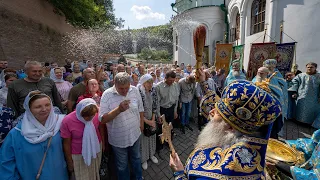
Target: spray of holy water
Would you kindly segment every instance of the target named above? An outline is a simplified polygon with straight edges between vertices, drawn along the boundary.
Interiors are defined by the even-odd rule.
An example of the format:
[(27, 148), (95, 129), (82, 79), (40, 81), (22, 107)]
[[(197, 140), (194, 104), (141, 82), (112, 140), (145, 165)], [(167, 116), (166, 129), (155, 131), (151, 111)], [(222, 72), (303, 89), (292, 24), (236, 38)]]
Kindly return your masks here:
[[(95, 28), (93, 29), (85, 29), (77, 30), (73, 32), (68, 34), (64, 37), (62, 46), (66, 49), (68, 56), (80, 58), (84, 57), (96, 61), (102, 61), (105, 54), (126, 54), (126, 47), (128, 44), (128, 42), (141, 40), (143, 38), (147, 38), (147, 44), (144, 46), (151, 48), (159, 46), (158, 43), (162, 43), (163, 46), (170, 46), (177, 45), (172, 42), (172, 37), (168, 35), (158, 34), (153, 34), (146, 31), (142, 31), (138, 34), (136, 33), (132, 33), (131, 31), (117, 30), (105, 28)], [(174, 31), (177, 29), (187, 29), (192, 32), (200, 23), (194, 20), (187, 14), (176, 16), (171, 22), (170, 26), (175, 27)], [(183, 51), (188, 54), (194, 59), (193, 50), (186, 50), (186, 48), (181, 46), (178, 43), (177, 47)], [(183, 35), (184, 31), (178, 31), (180, 32), (179, 36)], [(131, 33), (129, 37), (128, 33)]]
[(102, 60), (105, 54), (114, 53), (121, 53), (119, 49), (119, 34), (116, 30), (99, 28), (97, 29), (84, 29), (75, 31), (66, 35), (63, 40), (63, 46), (66, 50), (69, 56), (81, 58), (82, 57), (97, 61)]

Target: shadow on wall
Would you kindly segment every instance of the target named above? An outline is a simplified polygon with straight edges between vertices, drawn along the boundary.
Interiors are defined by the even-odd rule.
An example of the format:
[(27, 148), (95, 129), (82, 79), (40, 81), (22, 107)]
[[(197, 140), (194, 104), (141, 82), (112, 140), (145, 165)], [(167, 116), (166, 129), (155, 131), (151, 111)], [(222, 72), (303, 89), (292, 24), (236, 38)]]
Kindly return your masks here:
[(35, 22), (32, 20), (21, 16), (6, 10), (6, 9), (0, 7), (0, 20), (1, 24), (0, 29), (0, 58), (5, 59), (9, 61), (9, 66), (13, 68), (19, 68), (23, 67), (25, 60), (29, 59), (36, 60), (41, 62), (50, 61), (54, 61), (59, 63), (63, 63), (66, 56), (67, 56), (66, 51), (61, 45), (63, 35), (51, 28), (40, 23)]
[[(305, 5), (304, 0), (280, 0), (282, 1), (277, 1), (278, 4), (277, 5), (276, 19), (275, 26), (276, 24), (275, 33), (275, 40), (277, 40), (277, 42), (280, 42), (280, 29), (281, 21), (285, 20), (284, 22), (283, 23), (284, 27), (284, 31), (285, 31), (287, 23), (295, 23), (297, 22), (286, 22), (291, 20), (286, 20), (285, 19), (285, 11), (291, 7), (297, 5), (301, 5), (299, 6)], [(293, 12), (295, 13), (290, 13), (290, 16), (299, 16), (299, 12)], [(284, 36), (286, 36), (285, 34)]]
[(283, 31), (287, 34), (283, 34), (283, 43), (292, 42), (296, 41), (296, 56), (297, 64), (301, 67), (305, 67), (306, 62), (314, 61), (319, 64), (318, 54), (320, 47), (319, 41), (320, 37), (318, 31), (320, 27), (319, 21), (320, 11), (320, 0), (314, 0), (310, 1), (304, 0), (282, 0), (277, 2), (277, 16), (275, 24), (276, 25), (275, 32), (275, 37), (278, 42), (280, 41), (280, 24), (283, 19)]

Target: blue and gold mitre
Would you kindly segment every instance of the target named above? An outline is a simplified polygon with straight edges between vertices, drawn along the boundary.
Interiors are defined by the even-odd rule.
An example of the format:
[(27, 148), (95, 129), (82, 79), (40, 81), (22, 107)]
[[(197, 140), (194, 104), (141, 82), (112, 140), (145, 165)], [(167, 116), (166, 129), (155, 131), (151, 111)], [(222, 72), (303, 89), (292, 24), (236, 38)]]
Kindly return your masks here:
[(271, 66), (269, 65), (276, 67), (277, 63), (277, 60), (273, 59), (268, 59), (263, 62), (263, 66)]
[(239, 80), (233, 82), (226, 87), (223, 92), (221, 98), (215, 105), (216, 109), (226, 122), (232, 126), (235, 129), (245, 134), (252, 134), (258, 130), (261, 126), (272, 124), (281, 113), (281, 103), (269, 93), (255, 85), (252, 82), (244, 80)]

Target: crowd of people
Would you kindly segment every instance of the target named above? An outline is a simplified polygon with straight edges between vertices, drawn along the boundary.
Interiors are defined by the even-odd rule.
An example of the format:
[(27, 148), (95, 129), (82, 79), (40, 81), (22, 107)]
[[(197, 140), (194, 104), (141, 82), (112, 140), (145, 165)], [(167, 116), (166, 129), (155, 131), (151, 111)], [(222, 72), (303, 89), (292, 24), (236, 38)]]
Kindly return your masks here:
[[(251, 82), (246, 80), (246, 73), (240, 66), (240, 62), (236, 60), (232, 62), (228, 76), (224, 69), (217, 69), (204, 64), (198, 72), (190, 64), (148, 64), (138, 63), (134, 65), (130, 62), (117, 64), (109, 62), (99, 65), (87, 60), (71, 62), (68, 58), (64, 65), (54, 62), (45, 64), (35, 61), (26, 61), (23, 71), (9, 68), (7, 61), (0, 61), (0, 147), (0, 176), (6, 179), (58, 179), (95, 180), (107, 172), (108, 177), (115, 170), (117, 179), (143, 179), (141, 171), (147, 169), (149, 160), (157, 165), (158, 161), (156, 155), (163, 147), (158, 136), (161, 132), (161, 115), (165, 115), (165, 120), (181, 130), (183, 136), (187, 131), (195, 131), (190, 125), (190, 120), (197, 121), (198, 129), (202, 130), (196, 148), (215, 144), (221, 146), (231, 146), (244, 137), (229, 129), (234, 129), (243, 134), (250, 134), (265, 126), (274, 125), (270, 130), (272, 139), (282, 135), (283, 124), (287, 120), (294, 120), (310, 125), (316, 129), (320, 129), (320, 74), (316, 71), (317, 63), (307, 63), (305, 73), (299, 71), (297, 65), (284, 76), (276, 69), (277, 61), (273, 59), (264, 61), (263, 67), (259, 68), (256, 76)], [(170, 164), (177, 178), (186, 178), (178, 155), (172, 155)], [(231, 114), (236, 114), (240, 119), (251, 120), (252, 124), (248, 125), (245, 121), (237, 122)], [(270, 138), (264, 133), (269, 129), (259, 132), (266, 139)], [(265, 147), (258, 150), (261, 155), (265, 155)], [(250, 93), (260, 95), (255, 98), (249, 98)], [(193, 156), (201, 156), (201, 151), (196, 151)], [(249, 108), (263, 114), (258, 114), (248, 111)], [(189, 164), (191, 169), (195, 172), (198, 168)], [(101, 162), (108, 162), (106, 166), (102, 166)], [(254, 121), (266, 118), (258, 123)], [(177, 135), (173, 129), (172, 136)], [(239, 110), (231, 109), (239, 106)], [(245, 151), (252, 152), (248, 147)], [(241, 94), (241, 98), (234, 98)]]

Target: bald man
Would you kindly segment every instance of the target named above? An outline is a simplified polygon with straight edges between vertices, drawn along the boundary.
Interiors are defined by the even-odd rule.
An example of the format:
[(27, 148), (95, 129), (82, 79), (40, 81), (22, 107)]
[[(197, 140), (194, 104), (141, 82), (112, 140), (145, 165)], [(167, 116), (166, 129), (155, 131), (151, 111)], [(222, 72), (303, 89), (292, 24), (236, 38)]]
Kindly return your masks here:
[(257, 72), (256, 81), (257, 82), (261, 82), (267, 78), (269, 73), (269, 69), (265, 67), (260, 67)]
[(121, 72), (125, 72), (125, 66), (123, 64), (119, 64), (117, 67), (117, 71), (118, 73)]

